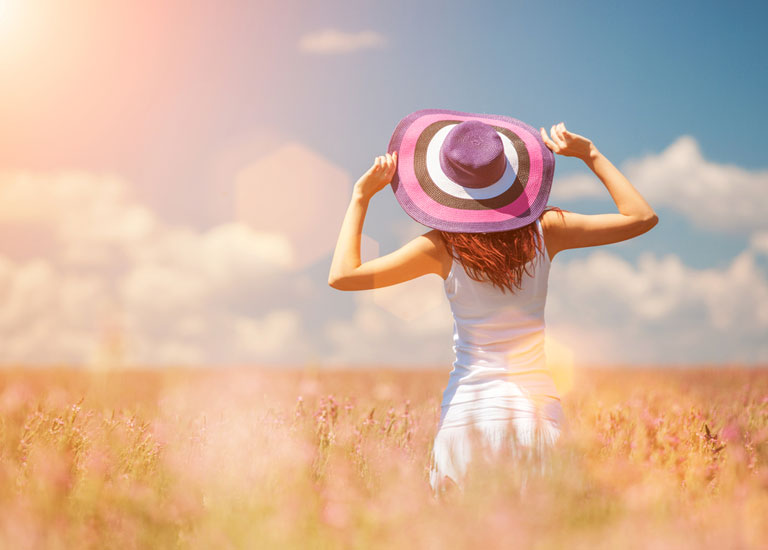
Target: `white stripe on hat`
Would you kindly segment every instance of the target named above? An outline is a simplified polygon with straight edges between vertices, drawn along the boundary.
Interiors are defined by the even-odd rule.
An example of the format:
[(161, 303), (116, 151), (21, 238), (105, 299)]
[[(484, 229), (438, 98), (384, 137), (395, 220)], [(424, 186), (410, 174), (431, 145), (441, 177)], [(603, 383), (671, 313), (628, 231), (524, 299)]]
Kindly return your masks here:
[(428, 144), (426, 154), (426, 164), (428, 173), (436, 186), (449, 195), (464, 199), (489, 199), (501, 194), (514, 184), (519, 166), (517, 152), (512, 143), (506, 135), (497, 132), (502, 140), (507, 163), (504, 173), (498, 181), (484, 188), (473, 188), (465, 187), (451, 180), (443, 171), (440, 164), (439, 155), (442, 144), (448, 134), (455, 124), (449, 124), (437, 131)]

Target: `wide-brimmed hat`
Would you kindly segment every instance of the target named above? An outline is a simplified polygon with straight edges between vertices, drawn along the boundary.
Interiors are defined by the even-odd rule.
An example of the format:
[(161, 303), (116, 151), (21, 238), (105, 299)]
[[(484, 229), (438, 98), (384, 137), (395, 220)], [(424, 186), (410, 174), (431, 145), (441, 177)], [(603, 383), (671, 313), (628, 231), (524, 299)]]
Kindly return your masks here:
[(496, 232), (517, 228), (534, 222), (544, 210), (550, 193), (555, 163), (554, 154), (544, 143), (539, 132), (529, 125), (510, 116), (470, 113), (440, 109), (423, 109), (409, 114), (398, 123), (390, 140), (388, 152), (398, 152), (397, 169), (391, 183), (397, 201), (414, 220), (428, 227), (449, 232)]

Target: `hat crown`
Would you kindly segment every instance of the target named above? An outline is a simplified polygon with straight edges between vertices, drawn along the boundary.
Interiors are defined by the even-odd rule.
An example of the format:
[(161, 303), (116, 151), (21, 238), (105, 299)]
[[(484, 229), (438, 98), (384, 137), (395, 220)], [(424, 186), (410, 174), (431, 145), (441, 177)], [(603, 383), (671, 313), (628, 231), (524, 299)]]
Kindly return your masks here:
[(439, 157), (441, 168), (450, 179), (465, 187), (476, 188), (486, 187), (498, 181), (504, 173), (507, 162), (502, 141), (497, 131), (490, 125), (477, 120), (466, 120), (454, 126), (448, 133), (440, 149)]

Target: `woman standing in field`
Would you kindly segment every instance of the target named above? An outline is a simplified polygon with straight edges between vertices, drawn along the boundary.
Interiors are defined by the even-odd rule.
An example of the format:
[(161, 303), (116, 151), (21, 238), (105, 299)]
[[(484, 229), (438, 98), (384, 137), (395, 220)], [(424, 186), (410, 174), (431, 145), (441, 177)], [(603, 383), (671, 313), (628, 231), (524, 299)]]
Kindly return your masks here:
[[(442, 278), (454, 319), (454, 363), (442, 401), (440, 421), (431, 452), (430, 484), (435, 492), (454, 484), (462, 488), (471, 453), (470, 440), (479, 433), (495, 451), (503, 441), (515, 440), (512, 447), (541, 450), (554, 444), (565, 424), (560, 399), (546, 365), (544, 349), (544, 311), (550, 262), (562, 250), (608, 244), (630, 239), (648, 231), (659, 221), (654, 211), (618, 169), (587, 138), (567, 131), (563, 123), (551, 126), (550, 135), (511, 117), (433, 109), (416, 111), (402, 119), (394, 130), (388, 149), (355, 184), (352, 199), (343, 222), (330, 269), (329, 284), (339, 290), (366, 290), (397, 284), (433, 272)], [(359, 242), (370, 197), (390, 183), (398, 202), (412, 218), (432, 229), (394, 252), (361, 264)], [(554, 175), (555, 153), (582, 159), (604, 184), (620, 212), (586, 216), (546, 205)]]

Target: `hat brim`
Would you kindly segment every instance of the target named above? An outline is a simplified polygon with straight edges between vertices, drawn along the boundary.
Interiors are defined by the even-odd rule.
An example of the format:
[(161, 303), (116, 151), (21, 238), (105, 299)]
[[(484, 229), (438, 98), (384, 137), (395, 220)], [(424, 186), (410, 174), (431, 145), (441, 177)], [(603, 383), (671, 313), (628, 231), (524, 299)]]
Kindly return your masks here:
[[(398, 123), (390, 140), (388, 152), (398, 152), (398, 167), (391, 183), (396, 199), (410, 217), (428, 227), (449, 232), (495, 232), (513, 229), (527, 225), (537, 220), (546, 206), (554, 176), (555, 156), (544, 143), (538, 131), (520, 120), (502, 115), (480, 114), (440, 109), (423, 109), (409, 114)], [(494, 127), (502, 140), (508, 164), (501, 179), (487, 187), (476, 189), (464, 187), (453, 181), (443, 172), (437, 159), (440, 146), (450, 128), (465, 120), (478, 120)]]

